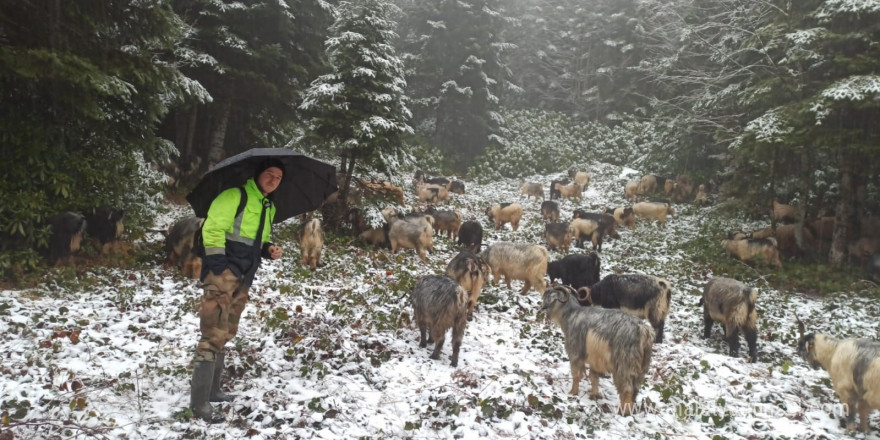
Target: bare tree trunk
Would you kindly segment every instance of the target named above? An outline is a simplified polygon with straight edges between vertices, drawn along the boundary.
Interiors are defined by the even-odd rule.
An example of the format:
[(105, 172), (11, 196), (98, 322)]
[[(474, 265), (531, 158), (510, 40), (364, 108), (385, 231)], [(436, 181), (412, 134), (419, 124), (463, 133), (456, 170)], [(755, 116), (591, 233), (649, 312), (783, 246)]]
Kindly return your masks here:
[(841, 175), (839, 200), (835, 215), (836, 219), (829, 257), (829, 264), (833, 266), (839, 266), (844, 262), (847, 251), (848, 232), (850, 225), (852, 209), (853, 189), (851, 170), (852, 165), (849, 154), (842, 149), (838, 153)]
[(356, 161), (354, 152), (351, 152), (344, 157), (347, 158), (343, 160), (343, 167), (346, 165), (345, 163), (347, 159), (347, 169), (343, 168), (343, 170), (345, 177), (344, 182), (344, 186), (341, 192), (341, 198), (347, 205), (349, 191), (352, 185), (353, 173), (355, 166)]
[(812, 162), (809, 148), (804, 145), (801, 157), (801, 188), (800, 190), (801, 196), (798, 203), (798, 220), (794, 230), (796, 244), (801, 253), (813, 257), (813, 249), (809, 248), (804, 241), (803, 230), (805, 222), (807, 207), (808, 195), (810, 191), (810, 186), (812, 169), (811, 168)]
[(866, 219), (867, 195), (867, 176), (862, 174), (861, 170), (854, 169), (852, 178), (853, 182), (853, 201), (852, 232), (851, 236), (854, 240), (865, 235), (865, 231), (861, 230), (862, 225), (864, 224)]
[(187, 108), (178, 108), (174, 114), (174, 124), (175, 132), (174, 143), (179, 153), (179, 163), (182, 167), (184, 158), (186, 157), (184, 153), (186, 139), (189, 128), (187, 124)]
[(775, 176), (776, 172), (778, 151), (778, 147), (774, 147), (771, 162), (771, 167), (769, 172), (770, 196), (769, 211), (770, 209), (771, 229), (776, 232), (776, 221), (774, 213), (773, 204), (772, 200), (776, 197), (775, 186)]
[[(331, 202), (326, 202), (322, 207), (322, 215), (325, 227), (336, 232), (343, 232), (343, 223), (350, 220), (350, 214), (348, 198), (350, 184), (354, 167), (354, 157), (349, 157), (349, 153), (344, 153), (340, 156), (341, 162), (339, 172), (343, 173), (343, 177), (338, 181), (339, 189), (339, 195)], [(352, 231), (357, 231), (355, 226)]]
[(189, 119), (187, 127), (187, 132), (183, 151), (181, 153), (183, 157), (187, 158), (187, 160), (192, 161), (192, 157), (193, 151), (192, 152), (194, 138), (197, 128), (198, 105), (193, 105), (190, 110)]
[(176, 110), (175, 115), (175, 144), (180, 154), (179, 164), (181, 169), (185, 169), (192, 160), (193, 153), (192, 148), (196, 130), (198, 104)]
[(232, 106), (231, 99), (225, 99), (216, 110), (217, 116), (211, 129), (208, 154), (207, 156), (208, 162), (208, 169), (226, 157), (225, 147), (225, 138)]

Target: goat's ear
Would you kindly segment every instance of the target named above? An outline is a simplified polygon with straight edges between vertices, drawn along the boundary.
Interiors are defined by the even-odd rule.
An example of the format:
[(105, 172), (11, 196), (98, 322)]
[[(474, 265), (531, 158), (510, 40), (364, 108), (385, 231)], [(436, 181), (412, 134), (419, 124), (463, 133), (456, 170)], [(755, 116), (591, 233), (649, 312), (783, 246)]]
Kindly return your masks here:
[(813, 350), (814, 344), (815, 346), (814, 342), (806, 342), (805, 347), (808, 352), (812, 352)]

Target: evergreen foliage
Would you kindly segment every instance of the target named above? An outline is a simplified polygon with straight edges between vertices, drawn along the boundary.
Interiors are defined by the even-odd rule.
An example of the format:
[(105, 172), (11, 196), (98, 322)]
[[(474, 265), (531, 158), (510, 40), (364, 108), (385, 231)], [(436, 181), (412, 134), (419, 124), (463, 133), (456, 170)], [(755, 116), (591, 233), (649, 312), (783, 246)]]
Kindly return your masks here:
[(563, 113), (537, 110), (515, 110), (504, 113), (504, 117), (507, 122), (509, 142), (506, 146), (489, 148), (482, 156), (477, 159), (468, 174), (483, 182), (507, 178), (519, 178), (537, 174), (563, 172), (573, 166), (589, 169), (589, 163), (602, 162), (624, 166), (642, 166), (655, 154), (662, 154), (664, 135), (651, 123), (629, 119), (613, 127), (597, 122), (585, 123)]
[(36, 250), (48, 242), (48, 219), (64, 210), (86, 212), (103, 204), (127, 209), (128, 218), (137, 218), (151, 210), (158, 188), (150, 176), (146, 160), (152, 162), (168, 156), (174, 150), (155, 135), (156, 125), (171, 106), (186, 96), (196, 100), (205, 96), (202, 88), (156, 55), (171, 49), (182, 28), (176, 16), (163, 0), (125, 1), (85, 0), (74, 2), (3, 2), (0, 8), (0, 81), (3, 97), (0, 113), (0, 173), (4, 176), (0, 186), (0, 272), (14, 267), (33, 267), (38, 261)]
[(174, 161), (191, 172), (250, 147), (285, 145), (310, 151), (323, 159), (342, 157), (347, 175), (391, 175), (418, 158), (420, 169), (457, 174), (466, 169), (481, 179), (529, 176), (602, 161), (667, 175), (686, 173), (698, 184), (714, 177), (724, 192), (763, 217), (772, 197), (797, 205), (805, 220), (824, 214), (840, 218), (830, 261), (840, 262), (867, 215), (880, 211), (880, 161), (880, 135), (875, 127), (880, 109), (880, 12), (876, 1), (860, 0), (670, 0), (412, 0), (396, 0), (402, 10), (379, 0), (341, 2), (338, 6), (319, 0), (178, 0), (106, 1), (84, 0), (68, 3), (15, 1), (0, 2), (0, 142), (0, 271), (37, 265), (37, 252), (48, 240), (47, 220), (65, 209), (87, 213), (101, 204), (124, 208), (134, 223), (153, 208), (163, 175), (151, 170)]
[(309, 118), (310, 128), (313, 135), (310, 140), (325, 146), (341, 158), (347, 178), (344, 182), (350, 182), (355, 169), (361, 175), (372, 175), (378, 172), (390, 175), (392, 170), (398, 169), (409, 160), (402, 149), (402, 135), (411, 134), (412, 130), (407, 123), (411, 115), (405, 103), (403, 66), (391, 43), (395, 39), (393, 15), (398, 8), (382, 0), (367, 0), (354, 2), (342, 2), (338, 7), (338, 17), (330, 29), (330, 36), (326, 43), (328, 56), (333, 72), (318, 77), (306, 92), (300, 108)]
[(463, 171), (470, 163), (470, 159), (484, 151), (488, 146), (504, 144), (502, 129), (504, 124), (499, 112), (501, 92), (507, 79), (507, 72), (502, 61), (502, 52), (506, 46), (501, 36), (506, 19), (500, 13), (498, 0), (421, 0), (407, 4), (401, 44), (407, 61), (409, 84), (407, 91), (414, 101), (414, 125), (419, 133), (439, 146), (450, 160), (454, 169)]
[(285, 0), (268, 2), (257, 0), (173, 0), (174, 9), (188, 25), (187, 31), (176, 47), (175, 53), (182, 72), (198, 81), (211, 93), (212, 101), (203, 103), (188, 103), (178, 108), (174, 117), (167, 120), (166, 135), (173, 140), (183, 156), (182, 166), (199, 157), (208, 166), (224, 158), (253, 147), (280, 146), (289, 141), (290, 133), (302, 125), (295, 107), (301, 100), (301, 93), (316, 74), (326, 69), (322, 46), (330, 20), (331, 6), (317, 0)]
[(647, 115), (649, 98), (653, 92), (643, 81), (645, 74), (637, 68), (646, 58), (651, 36), (644, 33), (643, 12), (639, 7), (642, 2), (630, 0), (595, 0), (578, 2), (567, 0), (524, 0), (504, 7), (509, 13), (517, 18), (504, 34), (515, 47), (509, 54), (507, 63), (520, 92), (505, 94), (502, 103), (506, 106), (518, 108), (538, 108), (569, 113), (585, 120), (600, 121), (612, 125), (618, 123), (628, 114)]

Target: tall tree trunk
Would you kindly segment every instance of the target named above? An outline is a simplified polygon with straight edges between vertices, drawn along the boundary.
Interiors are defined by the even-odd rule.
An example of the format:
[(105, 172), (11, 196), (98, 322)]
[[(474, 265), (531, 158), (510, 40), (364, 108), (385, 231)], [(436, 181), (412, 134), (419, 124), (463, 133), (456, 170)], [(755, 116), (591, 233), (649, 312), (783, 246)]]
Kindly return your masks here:
[(812, 160), (809, 147), (804, 146), (801, 155), (801, 181), (800, 196), (798, 204), (798, 220), (794, 230), (796, 244), (801, 253), (810, 255), (811, 259), (813, 256), (813, 249), (808, 246), (804, 241), (803, 232), (806, 216), (808, 201), (808, 196), (810, 192), (810, 187), (812, 168)]
[(190, 107), (189, 118), (187, 126), (187, 132), (185, 140), (184, 149), (181, 153), (189, 161), (193, 161), (193, 143), (197, 127), (198, 104)]
[[(355, 159), (352, 152), (341, 153), (341, 164), (339, 172), (343, 173), (343, 176), (338, 183), (339, 187), (338, 197), (329, 202), (325, 202), (321, 209), (325, 227), (329, 230), (339, 232), (343, 232), (343, 223), (350, 220), (349, 211), (348, 195), (354, 167)], [(357, 226), (353, 224), (352, 233), (357, 234)]]
[(181, 169), (185, 169), (192, 160), (193, 156), (192, 145), (196, 129), (197, 115), (198, 105), (194, 105), (187, 107), (175, 110), (175, 144), (180, 155), (178, 161)]
[(341, 194), (341, 198), (347, 205), (348, 201), (348, 196), (350, 189), (352, 186), (353, 177), (353, 173), (355, 166), (356, 160), (354, 151), (350, 151), (346, 156), (346, 158), (343, 162), (343, 167), (346, 166), (345, 162), (347, 161), (347, 169), (343, 168), (343, 172), (345, 177)]
[(225, 138), (232, 106), (231, 99), (226, 99), (218, 105), (216, 109), (216, 116), (211, 131), (209, 143), (209, 148), (207, 157), (208, 161), (208, 169), (225, 158), (226, 154), (225, 149)]
[(853, 184), (853, 201), (852, 232), (851, 236), (854, 240), (865, 235), (861, 228), (866, 219), (867, 195), (867, 176), (862, 173), (860, 169), (854, 169), (852, 178)]
[(771, 224), (771, 228), (774, 232), (776, 229), (776, 221), (774, 213), (773, 204), (772, 200), (776, 197), (775, 186), (775, 176), (776, 172), (778, 151), (778, 147), (773, 147), (773, 151), (770, 165), (769, 178), (769, 182), (770, 200), (769, 205)]
[(847, 251), (848, 231), (850, 226), (851, 220), (853, 194), (852, 173), (852, 163), (849, 153), (842, 149), (838, 153), (840, 165), (840, 189), (839, 200), (836, 211), (836, 220), (829, 257), (829, 264), (833, 266), (839, 266), (844, 262)]

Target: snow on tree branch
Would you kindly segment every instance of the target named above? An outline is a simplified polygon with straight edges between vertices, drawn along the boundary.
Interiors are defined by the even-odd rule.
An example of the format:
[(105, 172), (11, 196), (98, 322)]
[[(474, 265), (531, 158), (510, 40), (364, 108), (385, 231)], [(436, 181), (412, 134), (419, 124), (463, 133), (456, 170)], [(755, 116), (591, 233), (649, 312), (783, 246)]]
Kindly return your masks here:
[(746, 125), (745, 132), (753, 134), (758, 142), (771, 143), (776, 143), (783, 142), (786, 136), (791, 133), (793, 129), (779, 112), (779, 108), (768, 111), (763, 115), (751, 121)]

